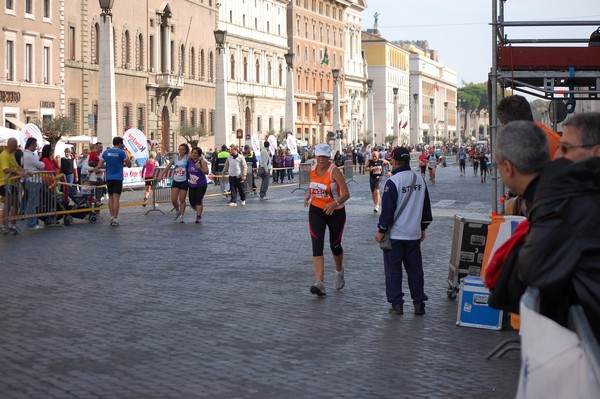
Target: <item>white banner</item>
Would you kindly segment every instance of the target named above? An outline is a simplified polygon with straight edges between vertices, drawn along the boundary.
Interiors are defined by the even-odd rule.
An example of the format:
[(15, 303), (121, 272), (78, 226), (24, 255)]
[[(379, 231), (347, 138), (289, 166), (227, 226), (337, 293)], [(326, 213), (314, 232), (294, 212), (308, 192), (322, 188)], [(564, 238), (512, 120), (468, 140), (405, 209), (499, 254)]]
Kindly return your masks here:
[(256, 156), (259, 156), (261, 150), (260, 146), (260, 142), (258, 136), (255, 134), (251, 136), (251, 146), (253, 151)]
[(134, 128), (130, 128), (130, 129), (126, 131), (123, 137), (125, 146), (129, 152), (133, 155), (139, 165), (142, 166), (144, 165), (149, 156), (148, 146), (146, 137), (144, 133), (138, 129)]
[(274, 135), (269, 135), (267, 141), (269, 141), (270, 145), (271, 153), (274, 154), (274, 150), (275, 152), (278, 148), (278, 146), (277, 141)]
[(287, 143), (287, 148), (290, 150), (291, 154), (297, 155), (298, 154), (297, 147), (296, 138), (292, 135), (294, 134), (288, 134), (286, 139)]
[(21, 133), (21, 144), (24, 149), (28, 138), (32, 137), (37, 139), (37, 150), (40, 150), (44, 144), (44, 140), (41, 132), (39, 128), (35, 124), (29, 123), (22, 128)]

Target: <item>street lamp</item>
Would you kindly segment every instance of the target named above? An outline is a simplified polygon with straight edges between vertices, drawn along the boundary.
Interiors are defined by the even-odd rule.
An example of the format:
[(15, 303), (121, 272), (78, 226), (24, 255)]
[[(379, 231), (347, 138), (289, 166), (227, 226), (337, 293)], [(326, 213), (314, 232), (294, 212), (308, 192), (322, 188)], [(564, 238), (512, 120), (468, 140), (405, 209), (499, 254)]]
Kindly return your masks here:
[(372, 139), (371, 143), (374, 147), (375, 143), (375, 138), (376, 136), (374, 130), (374, 117), (373, 94), (373, 83), (374, 83), (373, 79), (367, 79), (368, 96), (367, 111), (368, 115), (367, 116), (367, 130), (370, 132)]
[(448, 101), (445, 101), (444, 104), (444, 138), (449, 141), (448, 122)]
[(394, 87), (393, 90), (393, 133), (399, 144), (400, 138), (399, 140), (398, 111), (398, 87)]
[(99, 53), (98, 108), (97, 136), (98, 142), (108, 143), (112, 143), (112, 139), (117, 135), (116, 96), (114, 56), (114, 44), (112, 20), (112, 7), (115, 0), (99, 0), (102, 20), (100, 23), (99, 36), (100, 34), (99, 47)]
[(430, 115), (430, 129), (429, 136), (434, 138), (434, 145), (435, 147), (436, 136), (436, 132), (434, 129), (434, 111), (435, 113), (434, 106), (434, 98), (430, 98), (430, 108), (431, 106)]
[(339, 110), (340, 112), (339, 97), (338, 80), (340, 73), (340, 69), (332, 69), (332, 75), (334, 79), (333, 96), (333, 129), (335, 137), (335, 148), (341, 152), (341, 144), (340, 119)]
[(461, 146), (461, 141), (460, 122), (460, 104), (462, 100), (458, 100), (456, 106), (456, 131), (458, 147), (460, 148)]
[(227, 91), (225, 75), (225, 43), (227, 35), (227, 31), (218, 29), (213, 32), (214, 34), (217, 50), (216, 82), (215, 103), (216, 112), (215, 119), (215, 145), (224, 144), (229, 146), (231, 139), (230, 134), (227, 134), (227, 116), (226, 97)]
[(294, 113), (294, 106), (293, 67), (294, 53), (289, 50), (284, 56), (287, 65), (286, 80), (286, 97), (285, 120), (285, 126), (286, 132), (290, 132), (294, 135), (294, 120), (295, 122)]

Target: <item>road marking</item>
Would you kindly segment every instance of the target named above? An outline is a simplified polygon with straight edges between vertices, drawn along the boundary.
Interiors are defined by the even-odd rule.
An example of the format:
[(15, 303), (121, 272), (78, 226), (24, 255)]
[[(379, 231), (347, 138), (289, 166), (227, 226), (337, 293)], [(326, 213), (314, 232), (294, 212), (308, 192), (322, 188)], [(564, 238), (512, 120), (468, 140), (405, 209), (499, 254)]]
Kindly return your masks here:
[(432, 205), (432, 208), (447, 208), (457, 202), (454, 200), (440, 200)]

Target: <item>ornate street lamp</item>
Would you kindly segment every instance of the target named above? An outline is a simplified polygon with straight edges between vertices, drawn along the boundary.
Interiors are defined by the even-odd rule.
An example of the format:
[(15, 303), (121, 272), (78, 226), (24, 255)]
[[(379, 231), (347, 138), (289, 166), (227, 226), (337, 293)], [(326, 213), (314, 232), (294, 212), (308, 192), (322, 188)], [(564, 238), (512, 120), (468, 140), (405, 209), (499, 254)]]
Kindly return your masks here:
[(215, 41), (219, 50), (223, 49), (224, 47), (225, 42), (227, 34), (227, 31), (223, 30), (216, 30), (212, 33), (214, 33)]
[(444, 138), (449, 141), (449, 139), (448, 134), (449, 136), (448, 127), (448, 101), (445, 101), (444, 104)]
[(398, 144), (398, 146), (400, 142), (398, 114), (398, 87), (395, 87), (391, 90), (393, 90), (393, 134), (396, 138)]
[(215, 145), (222, 144), (229, 145), (231, 141), (231, 134), (228, 134), (227, 129), (227, 117), (226, 96), (227, 91), (225, 75), (225, 43), (227, 35), (227, 31), (218, 29), (213, 31), (215, 39), (218, 54), (217, 55), (216, 78), (215, 86), (216, 90), (215, 95), (215, 106), (216, 110), (215, 125)]
[(371, 135), (371, 143), (374, 147), (376, 136), (374, 130), (374, 117), (373, 94), (373, 83), (374, 83), (373, 79), (367, 79), (366, 83), (367, 83), (368, 94), (367, 103), (367, 130)]
[(413, 143), (417, 144), (422, 142), (421, 141), (420, 133), (419, 112), (419, 106), (418, 102), (419, 98), (419, 94), (417, 93), (413, 93), (414, 107), (415, 122), (414, 125), (414, 132), (413, 139), (414, 139)]
[(338, 80), (340, 73), (340, 69), (332, 69), (332, 75), (334, 79), (333, 96), (333, 129), (335, 137), (335, 148), (341, 152), (341, 138), (340, 123), (340, 119), (339, 110), (340, 112), (339, 97)]
[(435, 114), (434, 105), (435, 100), (434, 98), (430, 98), (430, 108), (431, 106), (430, 113), (430, 126), (429, 137), (433, 137), (434, 142), (434, 146), (435, 146), (436, 136), (436, 132), (434, 129), (434, 112)]
[(101, 12), (100, 16), (104, 18), (107, 16), (112, 16), (112, 9), (114, 2), (114, 0), (99, 0), (100, 7), (102, 11)]

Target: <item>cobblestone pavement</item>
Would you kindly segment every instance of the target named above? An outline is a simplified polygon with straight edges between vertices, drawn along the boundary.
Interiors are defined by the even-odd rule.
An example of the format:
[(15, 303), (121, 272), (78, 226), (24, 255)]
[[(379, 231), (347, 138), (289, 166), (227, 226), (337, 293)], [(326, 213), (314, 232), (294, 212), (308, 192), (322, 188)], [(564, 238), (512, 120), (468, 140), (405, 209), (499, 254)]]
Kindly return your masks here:
[[(373, 239), (378, 215), (373, 213), (366, 176), (357, 176), (349, 185), (352, 196), (347, 206), (348, 219), (343, 241), (345, 251), (346, 287), (339, 292), (334, 290), (332, 254), (326, 252), (326, 298), (317, 298), (308, 292), (313, 280), (310, 240), (307, 229), (307, 210), (302, 206), (303, 191), (291, 192), (297, 186), (271, 185), (268, 202), (251, 196), (246, 207), (229, 208), (221, 195), (207, 197), (203, 223), (173, 224), (173, 213), (149, 212), (140, 206), (122, 208), (121, 227), (110, 228), (106, 218), (94, 225), (80, 219), (68, 227), (24, 232), (24, 236), (0, 236), (0, 398), (494, 398), (513, 398), (518, 377), (519, 352), (511, 352), (502, 359), (486, 360), (483, 356), (501, 340), (516, 335), (514, 331), (496, 332), (455, 326), (457, 303), (446, 299), (447, 277), (454, 214), (481, 216), (490, 215), (491, 183), (482, 184), (470, 171), (462, 178), (453, 162), (438, 171), (438, 180), (430, 189), (435, 217), (423, 246), (428, 303), (425, 317), (414, 317), (409, 302), (404, 316), (388, 315), (381, 253)], [(140, 191), (125, 193), (122, 202), (137, 201), (144, 195)], [(167, 212), (170, 206), (162, 203), (160, 209)], [(193, 221), (188, 207), (187, 220)]]

